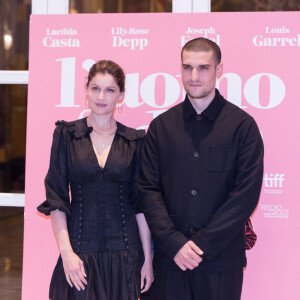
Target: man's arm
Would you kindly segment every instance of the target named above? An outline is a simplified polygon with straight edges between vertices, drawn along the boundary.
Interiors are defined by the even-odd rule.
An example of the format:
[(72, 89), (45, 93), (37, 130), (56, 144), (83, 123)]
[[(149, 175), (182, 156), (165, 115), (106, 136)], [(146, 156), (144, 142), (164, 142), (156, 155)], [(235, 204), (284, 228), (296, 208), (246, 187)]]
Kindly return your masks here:
[(250, 118), (242, 124), (237, 159), (235, 163), (236, 174), (235, 177), (235, 186), (229, 194), (226, 202), (219, 208), (211, 219), (207, 227), (197, 232), (192, 236), (191, 240), (195, 242), (204, 252), (205, 256), (214, 257), (223, 250), (243, 227), (247, 219), (250, 217), (258, 203), (262, 183), (263, 173), (263, 144), (259, 130), (253, 118)]
[(170, 218), (169, 215), (163, 194), (163, 189), (161, 184), (161, 180), (160, 167), (159, 144), (155, 119), (150, 125), (144, 141), (138, 183), (139, 197), (141, 201), (143, 211), (152, 234), (165, 254), (169, 256), (173, 260), (178, 251), (189, 241), (182, 233), (176, 230), (174, 224)]

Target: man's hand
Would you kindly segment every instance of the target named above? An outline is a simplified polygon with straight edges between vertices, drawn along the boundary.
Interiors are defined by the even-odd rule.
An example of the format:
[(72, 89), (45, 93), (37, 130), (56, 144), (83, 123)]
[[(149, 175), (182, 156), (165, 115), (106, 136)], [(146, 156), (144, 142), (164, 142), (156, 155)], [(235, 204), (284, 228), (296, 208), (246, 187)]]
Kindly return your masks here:
[(201, 256), (203, 252), (193, 241), (189, 241), (179, 250), (174, 258), (175, 263), (179, 266), (178, 267), (184, 271), (188, 269), (192, 270), (199, 265), (202, 261), (203, 260)]

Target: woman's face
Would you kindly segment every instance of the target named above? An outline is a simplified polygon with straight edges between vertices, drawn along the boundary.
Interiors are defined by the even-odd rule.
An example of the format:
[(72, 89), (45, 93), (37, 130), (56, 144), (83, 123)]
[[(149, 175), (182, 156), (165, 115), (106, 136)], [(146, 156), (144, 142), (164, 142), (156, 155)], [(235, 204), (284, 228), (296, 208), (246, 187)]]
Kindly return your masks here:
[(124, 92), (121, 92), (119, 87), (116, 82), (113, 76), (107, 73), (97, 73), (91, 80), (88, 87), (86, 91), (88, 102), (91, 112), (97, 115), (105, 115), (113, 113), (117, 103), (117, 101), (121, 100), (124, 96)]

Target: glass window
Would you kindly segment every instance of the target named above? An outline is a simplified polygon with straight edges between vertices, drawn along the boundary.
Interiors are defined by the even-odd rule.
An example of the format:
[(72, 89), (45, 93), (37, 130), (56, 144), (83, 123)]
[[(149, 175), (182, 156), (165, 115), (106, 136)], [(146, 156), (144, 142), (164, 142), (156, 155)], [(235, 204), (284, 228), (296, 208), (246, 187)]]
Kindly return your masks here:
[(300, 0), (250, 0), (252, 1), (246, 0), (211, 0), (211, 12), (219, 12), (242, 11), (296, 11), (300, 10)]
[[(118, 13), (151, 12), (172, 12), (172, 0), (117, 0), (113, 1), (109, 0), (70, 0), (69, 5), (70, 9), (70, 13)], [(211, 0), (211, 11), (214, 12), (247, 11), (296, 11), (300, 10), (300, 4), (299, 0), (227, 0)]]
[(128, 13), (151, 12), (172, 12), (172, 0), (117, 0), (113, 1), (109, 0), (88, 0), (90, 1), (82, 0), (70, 0), (69, 5), (70, 13)]
[(29, 34), (29, 16), (31, 12), (31, 0), (12, 0), (0, 1), (0, 64), (0, 70), (28, 70), (28, 56)]
[(27, 97), (27, 85), (8, 85), (2, 84), (0, 87), (0, 192), (9, 193), (24, 193), (25, 167), (25, 156), (26, 134)]

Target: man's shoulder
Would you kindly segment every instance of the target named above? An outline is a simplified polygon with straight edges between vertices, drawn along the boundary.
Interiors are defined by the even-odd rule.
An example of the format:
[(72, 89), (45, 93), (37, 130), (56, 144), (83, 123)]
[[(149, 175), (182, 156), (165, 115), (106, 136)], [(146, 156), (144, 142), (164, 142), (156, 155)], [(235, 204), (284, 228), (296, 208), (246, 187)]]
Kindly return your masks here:
[(181, 116), (183, 112), (183, 102), (181, 102), (170, 108), (166, 111), (162, 113), (153, 120), (152, 122), (165, 122), (169, 121), (174, 118), (177, 118)]
[(234, 115), (236, 117), (240, 119), (253, 119), (253, 117), (248, 113), (244, 110), (238, 106), (226, 99), (225, 98), (224, 105), (222, 111), (223, 114), (228, 114), (232, 116)]

